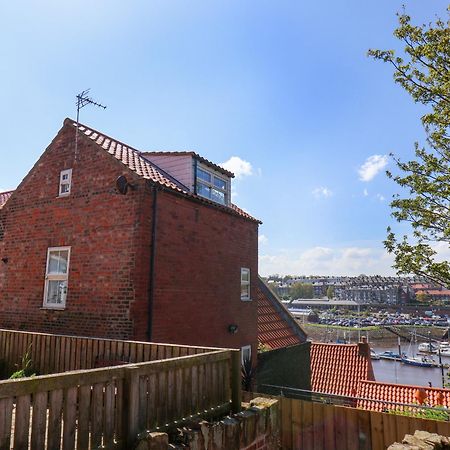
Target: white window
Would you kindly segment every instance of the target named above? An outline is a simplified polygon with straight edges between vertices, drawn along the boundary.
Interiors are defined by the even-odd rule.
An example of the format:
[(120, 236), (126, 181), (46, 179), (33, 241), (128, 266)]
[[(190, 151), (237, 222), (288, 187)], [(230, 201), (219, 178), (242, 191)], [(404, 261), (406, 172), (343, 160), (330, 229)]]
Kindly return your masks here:
[(67, 169), (60, 172), (59, 192), (59, 196), (66, 196), (70, 194), (71, 188), (72, 169)]
[(241, 300), (251, 300), (250, 293), (250, 269), (248, 268), (241, 268)]
[(251, 345), (247, 345), (242, 347), (241, 348), (241, 362), (243, 365), (246, 360), (251, 360), (251, 353), (252, 355), (251, 349)]
[(229, 180), (209, 170), (203, 166), (198, 165), (196, 171), (196, 191), (198, 195), (224, 205), (228, 205), (228, 188)]
[(67, 291), (68, 285), (68, 278), (70, 254), (70, 247), (56, 247), (48, 249), (47, 258), (43, 307), (56, 308), (64, 308), (66, 304)]

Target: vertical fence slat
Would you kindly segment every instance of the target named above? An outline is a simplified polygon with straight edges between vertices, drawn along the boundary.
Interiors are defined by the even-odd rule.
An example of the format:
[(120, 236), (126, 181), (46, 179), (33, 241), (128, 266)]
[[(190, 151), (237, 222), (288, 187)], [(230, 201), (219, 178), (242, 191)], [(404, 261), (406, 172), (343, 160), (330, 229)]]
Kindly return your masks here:
[(148, 391), (148, 377), (145, 375), (139, 377), (139, 430), (144, 430), (146, 427), (148, 421), (147, 417), (148, 409), (148, 403), (147, 399)]
[(89, 448), (89, 422), (90, 418), (91, 398), (91, 385), (79, 386), (79, 395), (78, 393), (79, 401), (78, 430), (77, 437), (77, 450), (83, 450)]
[(131, 448), (133, 442), (139, 431), (139, 376), (136, 372), (135, 368), (131, 367), (127, 368), (127, 372), (124, 385), (124, 393), (126, 396), (126, 403), (124, 406), (128, 413), (126, 428), (126, 438), (127, 448)]
[(115, 395), (115, 441), (123, 443), (125, 439), (124, 434), (123, 424), (124, 408), (124, 384), (123, 379), (117, 379), (115, 383), (116, 390)]
[(334, 411), (335, 427), (336, 437), (335, 446), (336, 450), (347, 450), (347, 435), (345, 407), (340, 406), (336, 406)]
[(150, 373), (148, 381), (148, 385), (149, 391), (147, 399), (148, 404), (147, 409), (147, 429), (153, 429), (156, 424), (156, 420), (157, 414), (156, 407), (158, 399), (157, 398), (158, 393), (157, 384), (157, 377), (155, 373)]
[(280, 398), (281, 403), (280, 407), (281, 413), (281, 447), (287, 449), (291, 448), (291, 438), (292, 440), (291, 431), (291, 399), (287, 398)]
[(330, 405), (324, 405), (324, 445), (326, 449), (335, 448), (335, 432), (334, 411), (334, 406)]
[(324, 417), (323, 404), (321, 403), (313, 403), (313, 428), (312, 426), (313, 436), (314, 450), (324, 450), (324, 429), (323, 425), (324, 421)]
[(291, 406), (292, 430), (290, 434), (290, 438), (286, 438), (285, 441), (290, 440), (290, 444), (289, 449), (302, 449), (302, 409), (303, 401), (293, 401)]
[(168, 371), (168, 397), (167, 401), (168, 405), (168, 420), (171, 421), (175, 419), (177, 414), (175, 406), (175, 399), (176, 395), (175, 388), (175, 371), (176, 370), (172, 369)]
[(30, 417), (31, 395), (24, 395), (17, 397), (16, 405), (16, 410), (14, 428), (14, 450), (27, 450), (29, 447), (29, 443)]
[(93, 387), (92, 399), (91, 418), (90, 417), (91, 425), (91, 448), (96, 448), (102, 445), (103, 420), (104, 411), (103, 404), (103, 383), (96, 383)]
[(345, 408), (346, 426), (346, 430), (347, 448), (350, 448), (358, 444), (359, 439), (358, 432), (358, 410), (354, 408), (347, 407)]
[(372, 450), (384, 450), (383, 427), (383, 417), (381, 413), (371, 411), (370, 414), (371, 427), (372, 445)]
[(60, 389), (56, 390), (50, 391), (49, 396), (49, 412), (48, 435), (48, 449), (59, 449), (61, 442), (61, 421), (62, 417), (63, 395), (63, 391)]
[(45, 447), (46, 430), (47, 414), (47, 405), (48, 395), (46, 391), (42, 392), (38, 392), (33, 395), (33, 405), (31, 446), (31, 450), (43, 450)]
[(397, 432), (396, 429), (396, 416), (393, 414), (383, 414), (383, 436), (384, 444), (386, 448), (388, 447), (396, 441)]
[(11, 429), (12, 421), (13, 401), (13, 397), (8, 398), (0, 399), (0, 449), (10, 449)]
[(358, 410), (358, 418), (359, 450), (371, 450), (371, 438), (370, 415), (370, 411)]
[(75, 446), (76, 418), (77, 420), (77, 399), (78, 391), (76, 386), (65, 390), (63, 412), (63, 450), (73, 450)]
[(114, 412), (115, 394), (115, 386), (113, 382), (109, 382), (111, 383), (107, 383), (105, 390), (105, 412), (104, 416), (105, 420), (104, 431), (104, 448), (112, 448), (114, 441), (114, 421), (115, 416)]

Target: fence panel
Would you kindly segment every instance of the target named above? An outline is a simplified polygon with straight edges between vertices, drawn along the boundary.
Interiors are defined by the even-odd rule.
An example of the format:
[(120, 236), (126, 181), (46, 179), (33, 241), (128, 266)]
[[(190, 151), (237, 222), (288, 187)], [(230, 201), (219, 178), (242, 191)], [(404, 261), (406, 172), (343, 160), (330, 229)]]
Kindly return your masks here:
[[(364, 450), (383, 450), (395, 442), (401, 442), (406, 434), (413, 434), (417, 430), (423, 430), (438, 433), (445, 436), (450, 436), (450, 422), (424, 419), (396, 414), (365, 410), (356, 408), (282, 397), (269, 396), (280, 400), (281, 422), (281, 443), (284, 450), (332, 449), (353, 450), (357, 448)], [(260, 394), (251, 394), (244, 391), (243, 396), (244, 401), (249, 401)]]
[[(164, 429), (175, 423), (192, 416), (207, 417), (215, 413), (229, 413), (232, 403), (231, 379), (232, 358), (239, 351), (223, 350), (183, 357), (104, 368), (85, 370), (13, 380), (0, 381), (0, 448), (9, 449), (12, 443), (15, 449), (50, 449), (131, 448), (139, 432), (146, 430)], [(211, 395), (203, 397), (199, 391), (197, 375), (201, 366), (211, 367), (212, 380), (207, 380)], [(195, 403), (191, 402), (193, 397), (200, 400)], [(65, 346), (68, 340), (63, 340)]]
[(219, 350), (215, 348), (176, 345), (133, 341), (125, 341), (110, 339), (56, 335), (0, 329), (0, 359), (4, 364), (4, 375), (8, 376), (22, 366), (22, 359), (27, 352), (30, 356), (34, 370), (40, 375), (77, 370), (83, 370), (122, 364), (137, 363), (177, 357), (187, 355), (194, 355)]

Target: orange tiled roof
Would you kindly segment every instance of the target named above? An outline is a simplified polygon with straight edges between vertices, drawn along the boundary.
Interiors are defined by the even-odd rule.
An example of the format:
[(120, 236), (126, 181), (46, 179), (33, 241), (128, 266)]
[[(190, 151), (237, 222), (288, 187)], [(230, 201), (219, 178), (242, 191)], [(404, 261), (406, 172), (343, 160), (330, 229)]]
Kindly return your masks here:
[[(365, 399), (370, 399), (383, 400), (393, 402), (411, 404), (422, 404), (430, 406), (441, 406), (450, 407), (450, 389), (431, 388), (420, 386), (393, 384), (371, 381), (361, 381), (358, 390), (358, 397)], [(358, 400), (357, 405), (358, 407), (371, 410), (382, 411), (388, 409), (401, 409), (400, 405), (391, 405), (378, 402), (372, 402), (369, 400)]]
[(0, 195), (0, 209), (4, 206), (6, 202), (10, 197), (14, 191), (9, 191), (5, 192), (1, 192)]
[(149, 156), (153, 155), (157, 156), (172, 155), (176, 156), (181, 155), (189, 155), (194, 157), (205, 164), (210, 166), (216, 170), (232, 178), (236, 177), (233, 173), (214, 163), (210, 161), (193, 151), (146, 151), (142, 153), (145, 156), (149, 155)]
[(258, 281), (256, 294), (257, 298), (258, 318), (258, 342), (267, 346), (272, 349), (276, 349), (298, 344), (305, 342), (307, 337), (305, 333), (290, 313), (259, 277)]
[(311, 387), (312, 391), (347, 396), (356, 396), (358, 385), (361, 380), (374, 380), (374, 375), (370, 355), (370, 350), (367, 343), (353, 344), (344, 344), (312, 343), (310, 352), (311, 364)]
[[(231, 213), (256, 222), (261, 223), (260, 221), (235, 205), (224, 206), (200, 196), (196, 195), (188, 190), (188, 188), (155, 164), (145, 158), (145, 154), (121, 142), (83, 124), (78, 124), (80, 135), (94, 143), (126, 166), (138, 175), (146, 179), (148, 179), (164, 187), (213, 206)], [(77, 126), (76, 122), (68, 118), (64, 122), (65, 125)], [(222, 171), (226, 170), (221, 168)]]

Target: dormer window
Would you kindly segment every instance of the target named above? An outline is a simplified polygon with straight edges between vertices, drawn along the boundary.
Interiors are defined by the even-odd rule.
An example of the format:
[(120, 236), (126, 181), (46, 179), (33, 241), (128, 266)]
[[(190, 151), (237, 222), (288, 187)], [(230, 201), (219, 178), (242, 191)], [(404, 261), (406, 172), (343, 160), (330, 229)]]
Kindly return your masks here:
[(229, 180), (204, 166), (198, 164), (196, 170), (196, 193), (201, 196), (223, 205), (229, 205)]
[(71, 185), (72, 169), (67, 169), (60, 172), (59, 192), (59, 196), (66, 196), (70, 194), (71, 189)]

